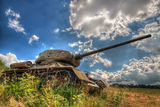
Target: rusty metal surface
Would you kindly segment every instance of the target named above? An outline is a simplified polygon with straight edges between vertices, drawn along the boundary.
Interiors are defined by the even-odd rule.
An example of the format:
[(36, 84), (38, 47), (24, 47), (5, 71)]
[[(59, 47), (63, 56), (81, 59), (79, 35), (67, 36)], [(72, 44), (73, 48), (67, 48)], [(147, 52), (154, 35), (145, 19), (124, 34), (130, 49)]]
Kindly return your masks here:
[(90, 82), (90, 81), (84, 73), (85, 72), (81, 72), (81, 71), (77, 69), (73, 69), (74, 72), (79, 79), (85, 81)]
[(14, 63), (10, 65), (11, 70), (12, 69), (21, 68), (28, 68), (32, 66), (32, 62), (30, 61), (26, 61), (24, 62)]
[(75, 54), (74, 54), (71, 52), (64, 50), (47, 50), (45, 51), (41, 53), (40, 53), (38, 58), (35, 62), (37, 63), (35, 64), (49, 64), (57, 62), (61, 63), (65, 63), (72, 66), (76, 67), (79, 66), (80, 62), (80, 60), (75, 60)]

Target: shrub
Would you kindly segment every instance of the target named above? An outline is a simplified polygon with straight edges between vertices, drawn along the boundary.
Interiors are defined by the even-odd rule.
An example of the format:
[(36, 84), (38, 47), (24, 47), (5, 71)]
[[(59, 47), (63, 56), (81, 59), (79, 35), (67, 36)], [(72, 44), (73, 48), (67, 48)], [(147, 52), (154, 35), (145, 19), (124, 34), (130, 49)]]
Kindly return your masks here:
[[(10, 101), (15, 103), (17, 100), (17, 102), (21, 102), (26, 106), (41, 106), (43, 105), (44, 107), (51, 106), (72, 106), (81, 104), (84, 101), (82, 101), (85, 97), (85, 96), (81, 90), (76, 87), (73, 86), (68, 83), (66, 83), (57, 87), (53, 85), (51, 86), (50, 86), (47, 84), (52, 82), (50, 81), (47, 81), (46, 85), (43, 85), (43, 87), (39, 88), (39, 85), (42, 80), (41, 79), (30, 75), (26, 73), (21, 77), (17, 78), (16, 76), (12, 77), (12, 79), (4, 82), (2, 88), (0, 89), (0, 93), (3, 93), (3, 98), (1, 94), (0, 97), (6, 102), (10, 102)], [(6, 104), (8, 103), (4, 103), (4, 105)]]
[(8, 70), (9, 68), (6, 66), (5, 65), (3, 61), (1, 59), (0, 62), (0, 77), (1, 75), (4, 70)]

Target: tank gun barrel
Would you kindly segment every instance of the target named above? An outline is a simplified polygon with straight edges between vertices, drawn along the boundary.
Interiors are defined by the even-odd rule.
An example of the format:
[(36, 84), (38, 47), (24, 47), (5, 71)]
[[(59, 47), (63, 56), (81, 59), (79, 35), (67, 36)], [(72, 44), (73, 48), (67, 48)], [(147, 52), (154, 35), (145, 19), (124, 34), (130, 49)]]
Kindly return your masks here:
[(140, 36), (142, 37), (134, 38), (134, 39), (123, 42), (116, 44), (103, 48), (89, 52), (83, 54), (79, 54), (74, 57), (77, 59), (81, 59), (86, 56), (87, 56), (100, 52), (114, 48), (119, 47), (123, 45), (124, 45), (140, 40), (145, 39), (151, 37), (151, 34), (147, 34), (149, 35)]

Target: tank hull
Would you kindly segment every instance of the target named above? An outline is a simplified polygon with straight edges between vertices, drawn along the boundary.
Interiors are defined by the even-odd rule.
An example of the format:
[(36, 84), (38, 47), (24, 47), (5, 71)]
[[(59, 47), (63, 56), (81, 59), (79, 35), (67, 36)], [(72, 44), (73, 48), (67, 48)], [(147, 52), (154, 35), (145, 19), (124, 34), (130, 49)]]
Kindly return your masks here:
[[(35, 77), (39, 77), (46, 80), (46, 79), (49, 80), (54, 80), (54, 79), (58, 80), (63, 83), (67, 82), (69, 81), (72, 85), (73, 83), (78, 85), (78, 84), (86, 86), (89, 90), (94, 91), (98, 90), (102, 87), (95, 84), (97, 83), (89, 79), (88, 78), (84, 73), (79, 70), (74, 68), (70, 66), (66, 67), (47, 67), (49, 66), (44, 67), (40, 66), (42, 67), (37, 68), (39, 67), (34, 67), (26, 69), (11, 69), (3, 72), (3, 76), (10, 79), (15, 75), (17, 76), (15, 77), (23, 77), (21, 76), (25, 73), (31, 74), (29, 75), (34, 75)], [(67, 80), (66, 82), (66, 78), (67, 76)]]

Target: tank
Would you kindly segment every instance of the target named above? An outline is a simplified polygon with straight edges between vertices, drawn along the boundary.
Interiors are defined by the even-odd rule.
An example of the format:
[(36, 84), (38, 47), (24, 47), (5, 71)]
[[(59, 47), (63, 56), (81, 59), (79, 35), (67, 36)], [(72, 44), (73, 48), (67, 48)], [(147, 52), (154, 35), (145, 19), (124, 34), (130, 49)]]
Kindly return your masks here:
[(32, 75), (37, 76), (41, 78), (45, 78), (52, 80), (57, 79), (63, 83), (67, 82), (72, 83), (74, 83), (84, 85), (84, 84), (88, 86), (90, 90), (100, 90), (108, 86), (108, 85), (105, 81), (101, 80), (96, 80), (91, 78), (90, 79), (88, 75), (81, 71), (76, 68), (77, 67), (80, 65), (80, 60), (83, 58), (93, 54), (114, 48), (124, 45), (140, 40), (145, 39), (151, 37), (151, 35), (149, 34), (137, 38), (120, 43), (110, 46), (96, 50), (92, 51), (82, 54), (75, 54), (71, 52), (64, 50), (47, 50), (39, 54), (39, 57), (36, 59), (35, 64), (31, 64), (33, 63), (30, 61), (28, 61), (16, 63), (11, 64), (9, 70), (3, 72), (3, 75), (6, 77), (12, 78), (12, 76), (16, 74), (17, 77), (21, 77), (23, 73), (28, 73)]

